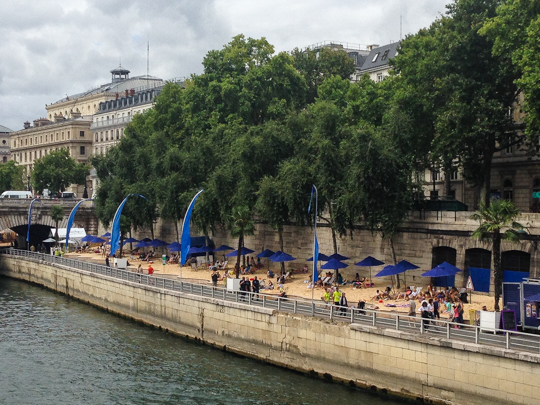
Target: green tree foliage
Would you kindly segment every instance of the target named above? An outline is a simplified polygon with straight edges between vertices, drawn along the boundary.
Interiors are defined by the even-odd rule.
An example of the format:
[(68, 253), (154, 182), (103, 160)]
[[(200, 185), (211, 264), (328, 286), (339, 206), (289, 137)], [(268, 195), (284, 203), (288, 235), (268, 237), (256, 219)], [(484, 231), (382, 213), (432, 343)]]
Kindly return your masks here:
[(241, 250), (244, 244), (244, 237), (247, 235), (251, 235), (254, 233), (255, 227), (253, 219), (253, 214), (247, 206), (237, 206), (232, 209), (232, 213), (229, 219), (228, 226), (232, 237), (238, 237), (237, 257), (236, 268), (235, 266), (236, 273), (235, 278), (239, 277), (240, 266)]
[(78, 163), (72, 158), (71, 158), (67, 149), (61, 149), (57, 151), (52, 151), (47, 155), (35, 161), (34, 168), (32, 172), (32, 181), (34, 188), (37, 193), (42, 193), (44, 189), (49, 189), (52, 193), (63, 192), (71, 184), (84, 184), (86, 177), (89, 172), (89, 167), (82, 163)]
[(493, 41), (477, 32), (487, 20), (495, 16), (500, 0), (457, 0), (448, 6), (448, 13), (439, 19), (429, 28), (403, 41), (399, 55), (395, 60), (396, 71), (401, 74), (400, 80), (406, 93), (397, 93), (410, 100), (403, 108), (415, 120), (414, 125), (418, 130), (422, 144), (427, 145), (430, 153), (426, 153), (425, 147), (417, 149), (421, 157), (427, 157), (448, 172), (451, 168), (454, 160), (458, 159), (464, 170), (465, 177), (479, 188), (481, 200), (489, 205), (491, 166), (494, 153), (520, 141), (517, 127), (508, 112), (517, 100), (519, 92), (515, 82), (517, 75), (507, 56), (492, 54)]
[(59, 223), (64, 217), (64, 212), (62, 206), (56, 205), (54, 205), (51, 209), (50, 215), (52, 220), (55, 222), (55, 238), (58, 242), (58, 227)]
[(24, 170), (23, 166), (18, 165), (16, 161), (10, 160), (4, 164), (0, 164), (0, 193), (9, 190), (21, 190), (25, 189), (23, 178)]
[(524, 119), (527, 125), (526, 130), (532, 141), (536, 143), (540, 127), (540, 75), (540, 45), (538, 41), (540, 33), (540, 3), (536, 0), (506, 0), (498, 7), (496, 16), (486, 21), (480, 32), (494, 41), (493, 51), (496, 56), (510, 58), (514, 68), (518, 69), (519, 77), (516, 83), (523, 92), (524, 99), (521, 107), (525, 113)]
[(495, 310), (499, 311), (499, 302), (502, 291), (503, 275), (503, 271), (501, 267), (501, 240), (515, 242), (519, 242), (519, 231), (523, 231), (524, 226), (514, 221), (520, 214), (511, 201), (499, 199), (493, 202), (488, 206), (481, 204), (479, 210), (472, 214), (471, 219), (477, 221), (481, 224), (473, 233), (473, 238), (492, 241), (492, 252), (494, 275), (495, 299)]
[(307, 92), (305, 100), (306, 104), (313, 103), (318, 94), (320, 85), (328, 78), (332, 76), (336, 76), (345, 79), (349, 79), (356, 69), (354, 62), (344, 51), (338, 51), (328, 47), (317, 49), (305, 49), (307, 50), (294, 49), (291, 54), (294, 59), (294, 66), (303, 76), (307, 85)]
[[(133, 226), (142, 226), (159, 213), (164, 219), (180, 222), (194, 194), (201, 189), (205, 190), (195, 206), (193, 221), (206, 236), (218, 227), (227, 227), (242, 245), (244, 236), (252, 231), (254, 215), (270, 224), (282, 235), (283, 227), (290, 221), (309, 225), (312, 220), (306, 214), (312, 183), (319, 188), (319, 217), (331, 227), (334, 237), (334, 250), (337, 251), (336, 235), (354, 227), (353, 218), (363, 218), (358, 210), (345, 205), (341, 198), (344, 193), (357, 193), (350, 186), (349, 174), (356, 169), (357, 159), (351, 152), (364, 150), (372, 137), (380, 132), (372, 129), (383, 124), (393, 89), (393, 79), (377, 84), (364, 77), (359, 83), (351, 84), (349, 77), (355, 67), (345, 52), (327, 49), (321, 51), (318, 56), (309, 51), (302, 56), (300, 52), (274, 54), (273, 47), (264, 39), (252, 39), (239, 35), (221, 49), (209, 52), (203, 62), (204, 73), (190, 78), (183, 87), (169, 82), (157, 99), (154, 109), (135, 117), (120, 142), (105, 156), (96, 156), (92, 160), (101, 183), (97, 195), (97, 214), (105, 226), (111, 221), (117, 206), (128, 193), (142, 193), (152, 200), (151, 205), (142, 200), (127, 202), (125, 212)], [(386, 154), (388, 161), (401, 154), (393, 148), (399, 136), (387, 130), (385, 149), (396, 152)], [(368, 128), (365, 138), (357, 138), (357, 132), (364, 127)], [(395, 165), (388, 164), (393, 176)], [(390, 189), (395, 181), (385, 185)]]

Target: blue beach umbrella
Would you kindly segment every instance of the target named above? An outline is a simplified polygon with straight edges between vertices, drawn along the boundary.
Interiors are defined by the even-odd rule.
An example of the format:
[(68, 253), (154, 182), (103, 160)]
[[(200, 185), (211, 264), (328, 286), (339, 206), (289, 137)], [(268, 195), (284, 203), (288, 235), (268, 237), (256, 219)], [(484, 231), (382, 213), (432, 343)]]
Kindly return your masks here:
[(201, 251), (199, 247), (192, 246), (191, 248), (190, 246), (190, 250), (189, 248), (188, 254), (192, 254), (201, 253)]
[(101, 235), (101, 237), (110, 237), (111, 235), (111, 233), (109, 232), (104, 233), (106, 234)]
[(293, 261), (297, 259), (295, 258), (290, 255), (286, 253), (281, 253), (281, 254), (276, 257), (275, 257), (272, 259), (270, 259), (274, 262), (282, 262)]
[(87, 235), (81, 239), (81, 242), (92, 242), (94, 238), (95, 237), (91, 235)]
[(331, 255), (330, 254), (329, 259), (335, 259), (339, 261), (349, 260), (350, 258), (347, 257), (339, 254), (340, 253), (335, 253)]
[(227, 245), (222, 245), (220, 246), (216, 249), (213, 251), (216, 252), (230, 250), (234, 250), (234, 248)]
[(98, 237), (96, 236), (94, 236), (92, 240), (92, 243), (102, 243), (106, 242), (106, 240)]
[[(405, 260), (402, 260), (396, 264), (396, 267), (403, 270), (404, 273), (406, 270), (411, 270), (418, 269), (419, 267)], [(404, 281), (406, 284), (405, 276), (404, 274)]]
[(276, 253), (271, 250), (267, 249), (257, 255), (256, 257), (261, 258), (266, 258), (270, 257)]
[(124, 240), (124, 244), (129, 243), (133, 243), (138, 242), (138, 240), (134, 238), (128, 238)]
[(456, 274), (461, 271), (460, 269), (446, 262), (443, 262), (434, 268), (422, 274), (423, 277), (442, 277), (451, 276)]
[(406, 271), (400, 269), (393, 265), (387, 265), (378, 273), (374, 276), (377, 277), (392, 276), (400, 273), (404, 271)]
[(134, 246), (138, 248), (143, 248), (148, 247), (150, 246), (150, 242), (142, 241), (141, 241)]
[(140, 241), (145, 242), (150, 242), (153, 240), (149, 238), (145, 238)]
[[(240, 254), (243, 256), (247, 254), (253, 253), (254, 251), (250, 249), (243, 247), (242, 247), (240, 251)], [(226, 257), (232, 257), (237, 256), (238, 251), (236, 250), (226, 255)]]
[[(319, 253), (318, 256), (318, 261), (326, 261), (330, 260), (329, 256), (326, 255), (322, 253)], [(311, 262), (313, 261), (313, 257), (310, 258), (305, 261)]]
[(200, 251), (205, 253), (207, 252), (211, 252), (214, 250), (210, 247), (205, 245), (200, 248)]
[(370, 269), (370, 284), (372, 281), (372, 271), (371, 267), (374, 266), (379, 266), (384, 264), (385, 263), (371, 256), (367, 257), (354, 265), (361, 267), (369, 267)]
[(328, 262), (321, 266), (321, 269), (328, 270), (337, 270), (339, 269), (348, 267), (348, 265), (334, 258), (331, 258)]

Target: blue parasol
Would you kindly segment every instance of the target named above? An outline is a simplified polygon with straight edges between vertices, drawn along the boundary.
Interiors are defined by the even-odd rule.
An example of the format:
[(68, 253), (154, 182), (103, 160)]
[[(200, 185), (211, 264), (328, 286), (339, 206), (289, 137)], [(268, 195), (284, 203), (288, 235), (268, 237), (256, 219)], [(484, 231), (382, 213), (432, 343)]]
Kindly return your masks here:
[[(243, 256), (247, 254), (249, 254), (254, 252), (255, 251), (244, 247), (242, 247), (240, 251), (240, 254)], [(234, 251), (226, 255), (226, 257), (232, 257), (237, 256), (238, 252), (237, 250)]]
[(111, 233), (109, 232), (104, 233), (106, 234), (101, 235), (101, 237), (110, 237), (111, 235)]
[(265, 258), (273, 256), (276, 253), (271, 250), (267, 249), (257, 255), (256, 257), (261, 258)]
[(397, 266), (389, 265), (387, 265), (378, 273), (374, 276), (377, 277), (392, 276), (400, 273), (406, 270), (400, 270)]
[(339, 261), (349, 260), (350, 258), (347, 257), (339, 254), (340, 253), (335, 253), (331, 255), (330, 254), (329, 259), (335, 259)]
[(271, 259), (271, 261), (276, 262), (282, 262), (293, 261), (297, 259), (295, 258), (290, 255), (286, 253), (281, 253), (281, 254)]
[[(329, 256), (326, 255), (322, 253), (319, 253), (318, 256), (318, 261), (326, 261), (330, 260)], [(309, 262), (313, 261), (313, 256), (306, 260)]]
[(230, 250), (234, 250), (235, 249), (227, 245), (221, 245), (221, 246), (214, 250), (214, 252)]
[(331, 258), (327, 263), (321, 266), (321, 269), (330, 270), (335, 270), (348, 267), (348, 265), (334, 258)]
[(451, 276), (456, 274), (461, 271), (460, 269), (446, 262), (443, 262), (434, 268), (422, 274), (423, 277), (442, 277)]

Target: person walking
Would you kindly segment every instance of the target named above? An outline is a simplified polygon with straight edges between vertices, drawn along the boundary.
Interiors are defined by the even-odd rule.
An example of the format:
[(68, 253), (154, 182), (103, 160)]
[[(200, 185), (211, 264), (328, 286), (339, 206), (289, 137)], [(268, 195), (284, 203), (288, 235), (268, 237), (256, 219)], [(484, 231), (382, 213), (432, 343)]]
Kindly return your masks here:
[(339, 302), (340, 310), (341, 315), (345, 315), (346, 312), (348, 307), (348, 303), (345, 292), (344, 291), (341, 295)]
[(430, 314), (429, 316), (428, 302), (424, 300), (420, 308), (423, 326), (426, 331), (428, 330), (429, 324)]
[(109, 255), (106, 255), (105, 262), (106, 267), (110, 267), (110, 262)]
[(338, 287), (336, 287), (335, 291), (333, 293), (333, 297), (334, 305), (338, 306), (342, 293), (340, 292)]
[(260, 284), (259, 280), (258, 279), (256, 275), (252, 283), (252, 289), (254, 294), (257, 294), (256, 297), (259, 298)]
[(218, 277), (218, 275), (216, 271), (214, 270), (211, 276), (211, 280), (212, 280), (213, 287), (217, 287)]

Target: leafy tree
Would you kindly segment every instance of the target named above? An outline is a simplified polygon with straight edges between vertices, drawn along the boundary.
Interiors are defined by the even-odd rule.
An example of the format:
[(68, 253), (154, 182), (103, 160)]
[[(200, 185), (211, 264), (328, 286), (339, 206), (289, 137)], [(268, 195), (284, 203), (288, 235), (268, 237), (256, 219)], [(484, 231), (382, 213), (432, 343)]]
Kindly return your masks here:
[[(258, 213), (263, 219), (267, 221), (272, 228), (276, 229), (278, 233), (279, 243), (281, 251), (285, 251), (284, 246), (283, 235), (284, 225), (288, 222), (289, 210), (285, 197), (283, 193), (282, 186), (279, 180), (273, 177), (265, 176), (260, 183), (259, 189), (257, 193), (258, 198), (256, 205), (256, 209)], [(285, 265), (282, 261), (281, 266), (283, 274), (285, 270)]]
[(44, 189), (49, 189), (52, 193), (63, 192), (71, 184), (84, 184), (86, 177), (89, 172), (89, 167), (82, 163), (78, 163), (72, 158), (71, 158), (67, 149), (61, 149), (57, 151), (51, 151), (48, 155), (36, 160), (32, 174), (32, 181), (34, 188), (38, 193), (42, 193)]
[(499, 300), (502, 292), (503, 274), (501, 267), (501, 241), (504, 240), (514, 242), (519, 242), (519, 236), (518, 232), (523, 230), (524, 226), (517, 222), (514, 222), (520, 213), (515, 207), (511, 201), (499, 199), (494, 201), (488, 206), (481, 204), (479, 210), (472, 214), (470, 218), (480, 223), (479, 227), (473, 232), (473, 238), (492, 241), (492, 251), (494, 275), (495, 297), (495, 310), (499, 311)]
[(497, 15), (487, 20), (480, 31), (493, 41), (493, 51), (495, 55), (510, 59), (513, 65), (518, 71), (519, 77), (516, 82), (522, 91), (524, 99), (521, 107), (525, 113), (526, 131), (530, 138), (535, 142), (540, 130), (540, 88), (538, 84), (540, 80), (540, 46), (538, 39), (540, 32), (540, 3), (535, 0), (505, 0), (497, 9)]
[(310, 104), (314, 102), (319, 92), (319, 87), (324, 80), (332, 76), (336, 76), (345, 79), (349, 79), (356, 69), (354, 62), (344, 50), (334, 49), (327, 47), (323, 47), (319, 49), (311, 49), (301, 50), (297, 48), (292, 51), (295, 66), (305, 79), (307, 86), (306, 104)]
[(1, 193), (7, 190), (22, 190), (24, 186), (23, 176), (25, 167), (18, 165), (16, 161), (11, 160), (3, 164), (0, 165), (0, 193)]
[(50, 215), (52, 220), (55, 222), (55, 238), (58, 242), (58, 225), (60, 221), (64, 218), (64, 212), (62, 206), (56, 205), (54, 205), (51, 209)]
[(233, 208), (229, 221), (229, 227), (231, 236), (238, 237), (238, 248), (235, 277), (239, 278), (241, 250), (244, 244), (244, 237), (247, 235), (252, 235), (254, 231), (255, 227), (253, 219), (253, 215), (247, 206), (238, 206)]
[(515, 84), (516, 72), (507, 57), (492, 54), (493, 41), (477, 32), (487, 20), (495, 16), (499, 0), (457, 0), (448, 6), (448, 13), (434, 22), (430, 28), (406, 39), (401, 45), (400, 51), (394, 62), (396, 70), (401, 76), (399, 81), (403, 87), (403, 92), (397, 92), (398, 96), (411, 100), (412, 104), (404, 105), (405, 111), (411, 110), (420, 143), (428, 147), (430, 153), (426, 154), (425, 146), (417, 151), (448, 171), (452, 169), (453, 161), (457, 158), (463, 167), (466, 179), (477, 187), (482, 201), (487, 205), (489, 201), (491, 170), (493, 156), (497, 151), (520, 142), (519, 131), (508, 112), (514, 105), (520, 92)]

